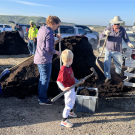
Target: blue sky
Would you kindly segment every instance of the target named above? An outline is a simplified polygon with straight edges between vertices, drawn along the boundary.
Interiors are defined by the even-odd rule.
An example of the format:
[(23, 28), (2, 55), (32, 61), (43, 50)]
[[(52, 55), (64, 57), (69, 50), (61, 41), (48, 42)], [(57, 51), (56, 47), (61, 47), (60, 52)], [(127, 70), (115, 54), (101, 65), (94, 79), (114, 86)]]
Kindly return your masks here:
[(42, 16), (47, 18), (50, 15), (58, 16), (61, 20), (63, 22), (69, 22), (78, 24), (91, 25), (101, 25), (106, 26), (109, 24), (110, 20), (114, 18), (114, 16), (119, 15), (124, 22), (125, 20), (126, 25), (132, 25), (135, 21), (135, 0), (0, 0), (0, 15), (16, 15), (35, 16)]

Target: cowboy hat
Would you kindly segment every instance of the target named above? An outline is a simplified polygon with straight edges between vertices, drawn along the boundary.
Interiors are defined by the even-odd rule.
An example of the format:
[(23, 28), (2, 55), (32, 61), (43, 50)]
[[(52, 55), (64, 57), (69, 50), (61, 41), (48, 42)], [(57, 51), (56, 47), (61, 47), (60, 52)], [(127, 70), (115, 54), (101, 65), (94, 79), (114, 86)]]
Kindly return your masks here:
[(110, 19), (110, 23), (116, 24), (123, 23), (123, 22), (120, 17), (121, 16), (115, 16), (111, 21)]

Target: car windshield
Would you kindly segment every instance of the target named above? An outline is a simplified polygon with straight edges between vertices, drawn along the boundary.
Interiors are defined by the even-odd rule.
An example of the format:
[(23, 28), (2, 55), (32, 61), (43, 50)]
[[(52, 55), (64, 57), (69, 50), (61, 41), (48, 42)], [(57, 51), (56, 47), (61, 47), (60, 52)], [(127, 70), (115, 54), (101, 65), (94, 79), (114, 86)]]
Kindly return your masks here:
[(82, 27), (86, 32), (90, 32), (90, 29), (86, 27)]

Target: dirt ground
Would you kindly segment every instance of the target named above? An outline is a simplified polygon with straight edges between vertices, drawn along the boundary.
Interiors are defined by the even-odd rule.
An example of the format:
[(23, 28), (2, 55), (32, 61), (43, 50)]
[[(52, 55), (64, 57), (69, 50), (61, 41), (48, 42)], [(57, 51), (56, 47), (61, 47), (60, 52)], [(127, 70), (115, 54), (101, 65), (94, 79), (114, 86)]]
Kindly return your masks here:
[[(60, 122), (62, 117), (62, 113), (64, 106), (64, 102), (62, 98), (54, 102), (52, 106), (41, 106), (38, 104), (37, 97), (35, 96), (23, 99), (23, 100), (15, 98), (0, 98), (0, 135), (57, 135), (135, 135), (135, 93), (134, 91), (126, 93), (124, 97), (107, 98), (103, 99), (99, 99), (98, 104), (98, 108), (97, 106), (94, 114), (88, 113), (76, 112), (75, 107), (74, 109), (79, 118), (69, 118), (69, 121), (74, 124), (74, 128), (66, 128), (60, 126)], [(7, 67), (9, 68), (17, 64), (22, 61), (28, 57), (28, 55), (18, 55), (10, 56), (4, 55), (0, 57), (0, 68), (2, 72)], [(96, 51), (93, 52), (97, 56), (100, 54)], [(112, 70), (114, 73), (114, 66), (112, 66)]]

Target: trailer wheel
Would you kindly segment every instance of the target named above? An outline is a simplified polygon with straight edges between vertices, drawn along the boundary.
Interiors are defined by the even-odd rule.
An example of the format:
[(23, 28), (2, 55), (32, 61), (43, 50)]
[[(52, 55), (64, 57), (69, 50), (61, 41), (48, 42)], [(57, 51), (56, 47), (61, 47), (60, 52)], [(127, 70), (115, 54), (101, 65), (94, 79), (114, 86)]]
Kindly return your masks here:
[(123, 63), (123, 65), (125, 65), (125, 61), (126, 57), (127, 48), (123, 48), (122, 51)]
[(126, 59), (126, 56), (127, 48), (123, 48), (122, 51), (122, 55), (123, 59)]

